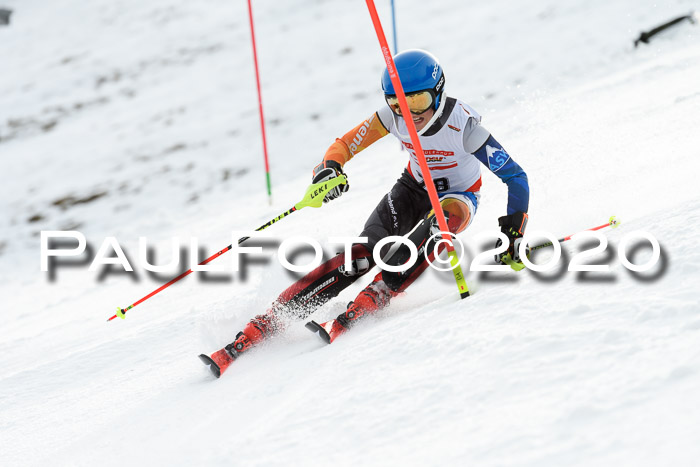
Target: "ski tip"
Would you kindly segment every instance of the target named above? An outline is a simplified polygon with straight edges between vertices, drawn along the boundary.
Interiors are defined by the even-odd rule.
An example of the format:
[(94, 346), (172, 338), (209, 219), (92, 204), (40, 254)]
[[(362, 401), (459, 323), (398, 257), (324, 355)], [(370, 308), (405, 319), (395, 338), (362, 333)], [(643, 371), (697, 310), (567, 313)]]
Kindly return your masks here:
[(321, 339), (328, 344), (330, 344), (331, 340), (330, 336), (326, 330), (321, 325), (316, 322), (312, 320), (306, 323), (305, 327), (311, 331), (318, 334)]
[(204, 364), (208, 366), (212, 373), (216, 378), (220, 378), (221, 374), (220, 368), (219, 367), (209, 356), (204, 354), (199, 354), (199, 358)]
[(468, 291), (460, 293), (461, 300), (462, 299), (464, 299), (470, 296), (470, 292)]

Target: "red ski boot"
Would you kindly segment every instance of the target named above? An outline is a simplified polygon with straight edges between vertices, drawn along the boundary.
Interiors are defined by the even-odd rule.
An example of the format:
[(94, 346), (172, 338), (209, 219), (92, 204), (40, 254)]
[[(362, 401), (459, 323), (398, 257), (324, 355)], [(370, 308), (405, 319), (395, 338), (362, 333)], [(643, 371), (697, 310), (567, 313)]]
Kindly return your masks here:
[(218, 378), (223, 374), (226, 370), (241, 354), (260, 342), (273, 330), (272, 324), (274, 317), (270, 313), (257, 316), (246, 325), (245, 329), (237, 334), (235, 341), (209, 356), (202, 354), (199, 357), (202, 362), (209, 367), (213, 374)]
[(222, 349), (213, 353), (210, 357), (204, 354), (199, 355), (200, 360), (206, 365), (208, 365), (212, 373), (218, 378), (223, 374), (233, 361), (239, 357), (241, 353), (248, 349), (253, 345), (248, 337), (243, 332), (239, 332), (234, 342), (226, 346)]
[(332, 343), (337, 337), (343, 334), (363, 316), (368, 313), (373, 313), (389, 304), (391, 298), (398, 294), (389, 288), (381, 279), (377, 280), (380, 276), (379, 274), (376, 279), (360, 293), (354, 302), (350, 302), (346, 311), (334, 319), (324, 323), (318, 323), (312, 320), (306, 324), (306, 328), (314, 332), (318, 332), (320, 337), (328, 344)]

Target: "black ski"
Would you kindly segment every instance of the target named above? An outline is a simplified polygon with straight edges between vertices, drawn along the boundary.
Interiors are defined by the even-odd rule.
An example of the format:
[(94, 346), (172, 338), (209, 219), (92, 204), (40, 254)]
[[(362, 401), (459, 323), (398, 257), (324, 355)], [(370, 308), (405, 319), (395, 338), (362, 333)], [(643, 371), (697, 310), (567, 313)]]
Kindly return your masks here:
[(312, 320), (306, 323), (305, 327), (311, 331), (316, 333), (317, 332), (321, 339), (328, 344), (330, 344), (331, 340), (330, 336), (326, 330), (321, 325), (316, 322)]
[(209, 368), (216, 378), (219, 378), (221, 374), (220, 367), (208, 356), (204, 354), (200, 354), (199, 357), (202, 362), (206, 365), (210, 367)]

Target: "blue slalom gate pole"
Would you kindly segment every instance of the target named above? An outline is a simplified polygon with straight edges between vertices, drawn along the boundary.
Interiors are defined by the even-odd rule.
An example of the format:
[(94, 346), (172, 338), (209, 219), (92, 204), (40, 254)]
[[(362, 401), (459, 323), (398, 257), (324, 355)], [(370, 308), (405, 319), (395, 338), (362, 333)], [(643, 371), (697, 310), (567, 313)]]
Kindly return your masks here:
[[(395, 1), (391, 0), (392, 23), (393, 37), (394, 51), (394, 55), (398, 53), (397, 34), (396, 22), (395, 5)], [(401, 151), (404, 151), (405, 149), (402, 143), (399, 142), (399, 144)]]
[(395, 8), (395, 4), (394, 0), (391, 0), (392, 22), (393, 36), (394, 50), (394, 54), (397, 54), (398, 52), (397, 36), (396, 19)]

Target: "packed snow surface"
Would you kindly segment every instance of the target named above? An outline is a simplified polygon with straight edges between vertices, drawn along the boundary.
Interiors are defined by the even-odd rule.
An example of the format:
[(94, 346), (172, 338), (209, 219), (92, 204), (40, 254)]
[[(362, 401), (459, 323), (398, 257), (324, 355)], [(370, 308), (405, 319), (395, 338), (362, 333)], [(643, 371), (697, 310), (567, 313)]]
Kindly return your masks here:
[[(460, 301), (451, 274), (428, 272), (388, 307), (327, 347), (295, 320), (287, 333), (246, 354), (216, 381), (196, 357), (227, 345), (252, 316), (262, 312), (294, 278), (273, 259), (248, 265), (245, 277), (230, 272), (230, 258), (220, 257), (217, 283), (192, 276), (132, 309), (125, 320), (106, 321), (118, 306), (125, 307), (165, 282), (177, 269), (150, 278), (139, 261), (138, 238), (147, 236), (160, 264), (168, 261), (174, 236), (186, 247), (195, 236), (208, 255), (232, 242), (233, 231), (253, 229), (292, 206), (303, 194), (312, 170), (330, 143), (384, 105), (379, 83), (383, 60), (363, 1), (253, 1), (274, 197), (267, 202), (246, 2), (159, 0), (77, 1), (3, 0), (14, 12), (11, 25), (0, 28), (0, 257), (3, 318), (0, 330), (0, 465), (696, 465), (700, 454), (700, 249), (700, 192), (696, 181), (700, 170), (700, 26), (685, 22), (636, 49), (631, 45), (640, 32), (692, 10), (698, 2), (674, 0), (652, 2), (587, 0), (396, 2), (399, 48), (426, 48), (442, 59), (449, 94), (471, 103), (483, 116), (483, 123), (527, 172), (531, 189), (529, 230), (563, 236), (619, 218), (622, 226), (604, 231), (610, 245), (587, 262), (610, 265), (610, 272), (575, 273), (565, 267), (584, 244), (573, 241), (562, 244), (564, 255), (554, 272), (467, 273), (473, 296)], [(297, 212), (268, 229), (277, 239), (307, 234), (327, 245), (328, 237), (358, 235), (367, 216), (406, 166), (406, 155), (389, 136), (346, 165), (352, 190), (329, 205)], [(134, 273), (88, 271), (91, 256), (49, 274), (40, 270), (40, 230), (79, 230), (95, 254), (106, 237), (115, 237), (134, 267)], [(498, 217), (505, 214), (506, 187), (485, 171), (481, 205), (473, 225), (459, 237), (473, 255), (491, 246)], [(631, 273), (617, 256), (623, 238), (642, 229), (661, 244), (660, 261), (646, 273)], [(372, 278), (369, 274), (311, 316), (320, 322), (337, 315)], [(627, 248), (629, 259), (640, 265), (652, 257), (650, 245)], [(390, 1), (376, 2), (386, 30), (391, 33)], [(552, 254), (543, 250), (534, 259), (543, 264)]]

